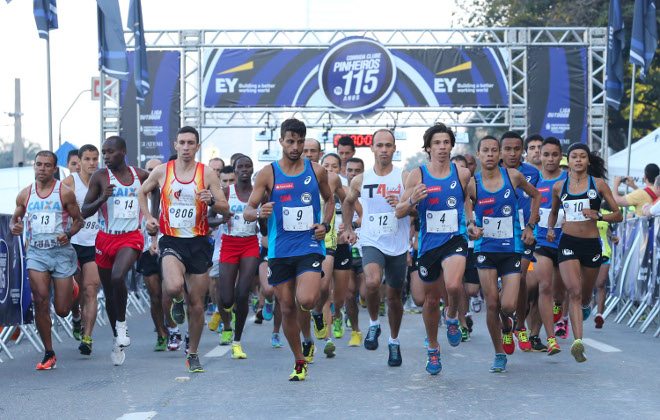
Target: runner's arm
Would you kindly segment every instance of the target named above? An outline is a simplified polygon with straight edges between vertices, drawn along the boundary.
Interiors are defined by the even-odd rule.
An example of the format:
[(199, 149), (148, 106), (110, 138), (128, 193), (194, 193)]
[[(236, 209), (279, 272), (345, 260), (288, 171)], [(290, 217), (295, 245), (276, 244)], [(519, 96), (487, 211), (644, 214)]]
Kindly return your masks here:
[(27, 187), (22, 190), (16, 197), (16, 207), (14, 212), (10, 220), (9, 227), (13, 235), (18, 236), (22, 235), (24, 226), (23, 219), (26, 213), (26, 206), (29, 194), (30, 188), (32, 187)]
[(69, 239), (74, 235), (80, 231), (84, 224), (84, 220), (81, 215), (80, 209), (77, 203), (74, 191), (66, 186), (61, 192), (61, 196), (64, 208), (67, 212), (72, 222), (69, 231), (65, 232)]
[(205, 166), (204, 169), (205, 173), (204, 175), (207, 180), (209, 184), (208, 187), (213, 197), (214, 201), (213, 205), (209, 206), (218, 213), (223, 215), (223, 217), (227, 217), (229, 214), (229, 205), (227, 201), (226, 196), (221, 186), (219, 177), (217, 175), (214, 170), (209, 167)]
[(562, 182), (557, 182), (553, 185), (552, 192), (552, 206), (548, 218), (548, 234), (552, 234), (554, 237), (554, 228), (558, 218), (558, 214), (560, 206), (560, 195), (562, 186)]
[(246, 207), (243, 212), (243, 216), (246, 221), (251, 222), (260, 219), (267, 219), (272, 213), (273, 202), (265, 202), (268, 193), (273, 179), (272, 176), (272, 170), (267, 166), (258, 172), (252, 192), (250, 196)]
[(107, 174), (107, 169), (99, 169), (92, 176), (89, 183), (89, 188), (84, 201), (81, 211), (83, 218), (87, 218), (98, 212), (99, 208), (103, 205), (112, 194), (114, 186), (106, 184)]
[(404, 185), (405, 185), (403, 194), (400, 202), (396, 205), (395, 214), (397, 218), (402, 218), (414, 213), (416, 213), (416, 207), (419, 202), (427, 196), (426, 187), (425, 185), (421, 183), (421, 172), (416, 170), (406, 174)]
[[(355, 176), (351, 182), (347, 193), (342, 205), (342, 215), (345, 220), (353, 220), (353, 216), (355, 211), (355, 206), (360, 195), (360, 191), (362, 186), (363, 176), (364, 175), (360, 174)], [(354, 234), (352, 223), (348, 224), (348, 222), (345, 226), (345, 234)]]

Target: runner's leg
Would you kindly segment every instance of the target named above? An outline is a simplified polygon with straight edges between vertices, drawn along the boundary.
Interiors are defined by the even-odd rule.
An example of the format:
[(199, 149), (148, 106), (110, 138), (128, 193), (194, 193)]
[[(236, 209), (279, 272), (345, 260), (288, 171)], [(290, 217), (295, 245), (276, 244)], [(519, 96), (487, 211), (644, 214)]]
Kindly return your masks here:
[(209, 279), (208, 274), (205, 272), (201, 274), (188, 274), (186, 281), (188, 312), (189, 354), (197, 354), (199, 343), (204, 325), (205, 299), (208, 288)]
[(29, 280), (32, 293), (32, 298), (34, 305), (35, 319), (35, 323), (46, 352), (53, 351), (51, 334), (52, 322), (50, 314), (50, 289), (51, 277), (49, 272), (42, 272), (30, 269), (28, 272)]

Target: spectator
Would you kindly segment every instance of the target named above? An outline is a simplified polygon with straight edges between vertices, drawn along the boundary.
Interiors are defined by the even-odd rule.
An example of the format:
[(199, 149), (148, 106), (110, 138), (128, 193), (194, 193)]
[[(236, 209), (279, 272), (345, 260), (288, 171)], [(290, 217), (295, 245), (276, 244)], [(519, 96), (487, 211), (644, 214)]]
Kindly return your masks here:
[[(658, 197), (657, 191), (654, 187), (655, 181), (660, 173), (660, 169), (657, 164), (651, 163), (644, 168), (644, 177), (645, 189), (638, 188), (631, 178), (621, 177), (616, 177), (614, 181), (613, 195), (616, 202), (620, 207), (634, 206), (636, 216), (643, 216), (643, 209), (645, 204), (652, 204)], [(634, 190), (622, 197), (619, 193), (618, 188), (623, 182)]]
[[(645, 204), (643, 207), (643, 214), (646, 216), (660, 216), (660, 199), (656, 199), (654, 204)], [(654, 183), (654, 192), (656, 196), (660, 197), (660, 176), (657, 176)]]
[(222, 188), (227, 188), (231, 185), (236, 184), (236, 176), (234, 172), (234, 166), (225, 166), (220, 172), (219, 177), (220, 175), (220, 182)]

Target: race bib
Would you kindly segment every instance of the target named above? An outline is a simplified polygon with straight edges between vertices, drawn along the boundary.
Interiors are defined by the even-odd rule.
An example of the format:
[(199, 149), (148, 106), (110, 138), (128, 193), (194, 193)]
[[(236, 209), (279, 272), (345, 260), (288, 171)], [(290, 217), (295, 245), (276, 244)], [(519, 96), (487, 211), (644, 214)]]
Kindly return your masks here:
[(31, 227), (33, 233), (40, 234), (50, 234), (55, 232), (56, 222), (56, 212), (33, 212)]
[(286, 231), (306, 231), (311, 229), (314, 223), (313, 214), (313, 207), (311, 206), (297, 207), (283, 207), (283, 229)]
[(586, 199), (568, 200), (564, 201), (563, 206), (565, 213), (566, 221), (570, 222), (585, 221), (589, 219), (583, 215), (582, 210), (586, 209), (590, 209), (589, 199), (585, 198)]
[(426, 210), (426, 222), (427, 232), (434, 233), (453, 233), (458, 231), (458, 218), (456, 209), (449, 209), (451, 210), (437, 211)]
[(249, 222), (245, 220), (242, 213), (232, 215), (231, 224), (231, 234), (234, 236), (250, 236), (256, 234), (256, 227), (257, 221)]
[(130, 219), (137, 218), (139, 214), (139, 208), (138, 203), (136, 197), (113, 197), (113, 213), (114, 217), (122, 219)]
[(513, 217), (510, 216), (506, 217), (483, 217), (483, 236), (487, 238), (504, 239), (513, 238)]
[(178, 205), (170, 207), (169, 214), (169, 220), (171, 228), (189, 228), (194, 227), (196, 219), (196, 207), (191, 205)]
[(386, 213), (376, 213), (372, 214), (367, 217), (367, 222), (369, 227), (368, 230), (378, 236), (392, 234), (396, 232), (398, 224), (396, 217), (394, 212), (388, 212)]
[(92, 231), (94, 232), (99, 230), (98, 216), (96, 214), (94, 215), (89, 217), (85, 219), (84, 218), (84, 223), (82, 229), (80, 230)]

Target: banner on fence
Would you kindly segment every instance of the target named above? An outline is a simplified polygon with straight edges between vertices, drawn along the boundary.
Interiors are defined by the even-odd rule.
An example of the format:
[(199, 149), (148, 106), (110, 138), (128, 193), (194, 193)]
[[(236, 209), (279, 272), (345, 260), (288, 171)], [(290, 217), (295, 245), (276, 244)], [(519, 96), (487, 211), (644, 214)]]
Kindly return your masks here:
[(31, 299), (31, 292), (25, 266), (24, 249), (21, 237), (14, 236), (9, 230), (10, 215), (0, 215), (0, 325), (18, 325), (32, 322)]

